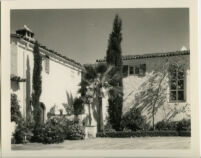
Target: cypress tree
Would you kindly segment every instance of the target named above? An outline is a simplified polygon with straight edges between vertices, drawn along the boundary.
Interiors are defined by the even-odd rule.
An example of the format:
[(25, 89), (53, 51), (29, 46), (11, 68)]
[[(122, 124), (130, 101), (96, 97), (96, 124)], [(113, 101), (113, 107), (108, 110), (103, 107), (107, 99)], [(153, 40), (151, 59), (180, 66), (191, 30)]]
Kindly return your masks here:
[(33, 52), (34, 56), (34, 60), (33, 77), (33, 91), (32, 96), (33, 108), (33, 112), (35, 124), (36, 127), (39, 123), (40, 125), (40, 97), (42, 90), (42, 86), (41, 88), (42, 82), (41, 72), (42, 70), (42, 58), (39, 51), (39, 46), (37, 41), (34, 46), (34, 50)]
[[(121, 76), (119, 79), (115, 79), (115, 81), (111, 81), (111, 83), (110, 84), (114, 86), (114, 89), (109, 92), (109, 97), (108, 101), (109, 105), (108, 111), (109, 115), (109, 122), (115, 130), (120, 130), (120, 125), (122, 113), (123, 100), (122, 83), (122, 54), (121, 48), (122, 34), (121, 32), (122, 28), (122, 22), (118, 15), (116, 15), (113, 24), (113, 29), (109, 37), (108, 44), (107, 52), (106, 53), (106, 59), (107, 65), (111, 65), (115, 67), (117, 73)], [(115, 92), (115, 88), (122, 91)]]

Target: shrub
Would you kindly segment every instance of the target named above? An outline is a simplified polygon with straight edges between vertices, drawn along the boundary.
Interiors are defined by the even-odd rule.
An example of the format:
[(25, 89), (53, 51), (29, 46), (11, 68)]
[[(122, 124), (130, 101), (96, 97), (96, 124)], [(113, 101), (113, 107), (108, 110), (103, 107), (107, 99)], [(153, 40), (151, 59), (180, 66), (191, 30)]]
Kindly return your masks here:
[(145, 118), (141, 115), (141, 111), (138, 109), (134, 107), (130, 109), (131, 110), (126, 113), (125, 114), (122, 118), (121, 122), (121, 126), (122, 130), (127, 129), (129, 129), (133, 131), (141, 130), (147, 128), (146, 121), (145, 123)]
[(80, 98), (75, 98), (73, 105), (73, 110), (74, 108), (73, 112), (74, 110), (74, 115), (84, 114), (82, 113), (84, 113), (84, 109), (83, 100)]
[(191, 130), (191, 124), (190, 120), (182, 119), (184, 120), (179, 121), (177, 124), (177, 130), (180, 131), (186, 131)]
[(64, 132), (65, 122), (64, 124), (65, 120), (64, 117), (54, 117), (50, 119), (44, 124), (42, 124), (40, 125), (35, 127), (34, 132), (34, 136), (32, 140), (32, 141), (36, 142), (40, 142), (46, 144), (59, 143), (64, 141), (65, 137), (65, 130)]
[(108, 122), (104, 127), (104, 132), (116, 132), (115, 129), (113, 129), (111, 124)]
[(29, 141), (31, 138), (33, 134), (32, 135), (32, 131), (29, 127), (24, 120), (25, 119), (21, 119), (18, 123), (17, 128), (16, 126), (15, 133), (12, 135), (14, 136), (14, 140), (13, 142), (17, 144), (25, 143)]
[(80, 139), (84, 139), (85, 135), (85, 131), (83, 126), (81, 126), (78, 122), (69, 120), (64, 116), (56, 116), (51, 118), (44, 124), (39, 126), (38, 126), (34, 129), (35, 133), (34, 131), (35, 134), (32, 140), (34, 142), (39, 142), (45, 144), (59, 143), (64, 141), (65, 139), (76, 140)]
[(15, 94), (11, 94), (11, 122), (13, 122), (14, 121), (17, 125), (18, 123), (22, 118), (22, 116), (20, 110), (20, 106), (17, 99), (17, 95)]
[(77, 140), (84, 139), (85, 135), (85, 130), (83, 126), (78, 123), (77, 123), (73, 121), (72, 121), (70, 125), (67, 126), (69, 127), (65, 129), (65, 131), (66, 139), (73, 140)]
[(137, 131), (133, 132), (135, 131), (130, 132), (120, 131), (116, 131), (118, 132), (113, 132), (101, 133), (97, 133), (97, 137), (110, 137), (117, 138), (134, 137), (144, 137), (148, 136), (148, 137), (165, 136), (190, 136), (190, 131), (179, 131), (181, 132), (175, 131)]
[(189, 130), (191, 129), (191, 125), (190, 120), (187, 120), (183, 119), (183, 120), (171, 122), (161, 121), (157, 123), (155, 127), (156, 127), (157, 130), (171, 130), (184, 131)]

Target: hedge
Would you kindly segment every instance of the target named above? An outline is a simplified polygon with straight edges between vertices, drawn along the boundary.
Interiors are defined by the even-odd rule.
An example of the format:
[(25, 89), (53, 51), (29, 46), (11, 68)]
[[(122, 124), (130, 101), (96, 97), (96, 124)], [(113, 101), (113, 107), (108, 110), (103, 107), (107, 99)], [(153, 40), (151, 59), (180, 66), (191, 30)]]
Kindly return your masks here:
[(116, 132), (107, 132), (97, 133), (96, 137), (110, 137), (117, 138), (134, 137), (143, 137), (150, 136), (148, 137), (163, 136), (191, 136), (191, 132), (189, 131), (139, 131), (133, 132), (135, 131), (129, 132), (122, 131), (118, 131)]

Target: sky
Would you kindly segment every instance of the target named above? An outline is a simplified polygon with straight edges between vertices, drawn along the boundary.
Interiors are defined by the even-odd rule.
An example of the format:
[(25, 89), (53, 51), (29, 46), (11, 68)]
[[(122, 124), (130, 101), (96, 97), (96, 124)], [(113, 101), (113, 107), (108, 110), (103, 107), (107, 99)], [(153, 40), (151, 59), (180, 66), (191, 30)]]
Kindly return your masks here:
[(73, 59), (82, 64), (94, 63), (98, 59), (103, 58), (106, 54), (108, 43), (109, 35), (112, 31), (113, 21), (117, 13), (122, 20), (122, 35), (123, 39), (121, 44), (122, 50), (122, 55), (136, 55), (152, 53), (159, 53), (179, 50), (184, 46), (189, 50), (189, 10), (185, 8), (164, 8), (160, 9), (156, 8), (140, 9), (132, 8), (134, 9), (72, 9), (54, 10), (56, 9), (48, 10), (11, 10), (11, 33), (15, 33), (16, 29), (21, 29), (26, 24), (35, 34), (35, 39), (50, 49), (55, 50), (61, 54)]

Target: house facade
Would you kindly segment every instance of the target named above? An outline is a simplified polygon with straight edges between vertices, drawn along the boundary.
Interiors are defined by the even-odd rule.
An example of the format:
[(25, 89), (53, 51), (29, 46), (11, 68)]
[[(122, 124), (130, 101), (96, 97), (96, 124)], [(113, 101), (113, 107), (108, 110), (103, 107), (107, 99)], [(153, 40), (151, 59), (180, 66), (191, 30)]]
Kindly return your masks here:
[[(124, 96), (123, 101), (123, 114), (125, 114), (130, 108), (135, 107), (140, 108), (143, 116), (145, 116), (147, 122), (151, 125), (158, 122), (163, 120), (172, 121), (178, 121), (184, 119), (190, 119), (190, 51), (184, 50), (185, 51), (180, 51), (164, 53), (159, 53), (139, 55), (130, 55), (122, 57), (123, 65), (122, 71), (123, 75), (123, 92)], [(103, 106), (103, 113), (106, 114), (108, 105), (107, 100)], [(104, 59), (100, 59), (95, 62), (100, 63), (104, 63), (107, 61)], [(104, 119), (106, 119), (106, 115), (104, 115)], [(154, 121), (153, 118), (153, 112), (154, 114)]]
[[(42, 57), (42, 70), (41, 74), (42, 78), (42, 91), (40, 99), (41, 105), (42, 114), (41, 119), (44, 122), (47, 118), (47, 113), (50, 111), (51, 107), (56, 106), (57, 109), (61, 110), (56, 112), (65, 113), (65, 109), (63, 105), (67, 105), (73, 98), (77, 97), (80, 83), (81, 79), (82, 69), (82, 65), (78, 63), (73, 60), (61, 55), (55, 51), (51, 50), (40, 44), (39, 45), (39, 50)], [(25, 25), (23, 29), (17, 30), (15, 34), (11, 34), (11, 38), (10, 42), (11, 48), (11, 92), (16, 94), (21, 108), (21, 112), (24, 118), (28, 118), (32, 110), (32, 103), (31, 99), (32, 91), (32, 87), (33, 69), (34, 63), (33, 50), (35, 42), (34, 33)]]

